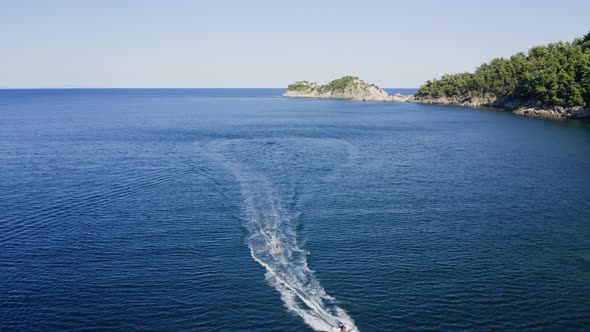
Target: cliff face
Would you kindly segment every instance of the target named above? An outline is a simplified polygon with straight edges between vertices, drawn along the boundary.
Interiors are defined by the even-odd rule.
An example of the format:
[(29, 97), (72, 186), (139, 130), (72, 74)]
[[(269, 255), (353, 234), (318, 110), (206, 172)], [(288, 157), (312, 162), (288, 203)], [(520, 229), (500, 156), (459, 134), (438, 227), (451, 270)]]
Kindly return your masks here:
[(304, 81), (299, 81), (289, 85), (287, 92), (284, 93), (283, 96), (294, 98), (315, 98), (338, 99), (344, 99), (364, 101), (387, 101), (390, 97), (384, 90), (373, 84), (367, 83), (356, 77), (348, 76), (332, 81), (325, 85), (317, 85), (316, 83)]

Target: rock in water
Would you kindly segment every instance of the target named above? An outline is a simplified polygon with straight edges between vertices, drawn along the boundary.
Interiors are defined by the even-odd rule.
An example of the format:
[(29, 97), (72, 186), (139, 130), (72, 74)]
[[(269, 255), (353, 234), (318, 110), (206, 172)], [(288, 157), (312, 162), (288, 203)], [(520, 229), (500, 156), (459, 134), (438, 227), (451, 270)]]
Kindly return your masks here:
[(390, 101), (390, 97), (387, 92), (375, 85), (367, 83), (357, 77), (350, 76), (346, 76), (342, 78), (334, 80), (325, 85), (319, 85), (313, 82), (303, 81), (299, 81), (289, 85), (287, 92), (283, 96), (295, 98), (316, 98), (343, 99), (369, 101)]

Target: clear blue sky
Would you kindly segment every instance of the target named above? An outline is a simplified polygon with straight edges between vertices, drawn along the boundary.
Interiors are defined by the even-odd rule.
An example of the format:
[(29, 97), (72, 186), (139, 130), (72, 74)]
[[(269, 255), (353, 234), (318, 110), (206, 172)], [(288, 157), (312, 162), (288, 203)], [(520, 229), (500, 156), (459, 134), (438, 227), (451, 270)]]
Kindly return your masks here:
[(323, 82), (349, 74), (355, 75), (384, 87), (417, 87), (426, 80), (447, 73), (473, 70), (477, 65), (494, 57), (505, 57), (532, 46), (560, 40), (569, 41), (590, 32), (590, 0), (535, 1), (497, 0), (491, 1), (459, 0), (383, 1), (361, 0), (316, 1), (300, 0), (285, 1), (227, 0), (205, 1), (48, 0), (7, 0), (0, 3), (0, 88), (58, 87), (283, 87), (293, 80), (306, 79)]

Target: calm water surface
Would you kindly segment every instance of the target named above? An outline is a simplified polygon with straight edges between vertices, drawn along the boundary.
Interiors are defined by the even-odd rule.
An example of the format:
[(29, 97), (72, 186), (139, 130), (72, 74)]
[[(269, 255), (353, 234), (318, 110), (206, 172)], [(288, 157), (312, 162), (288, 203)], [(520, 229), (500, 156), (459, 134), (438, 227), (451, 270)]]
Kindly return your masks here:
[(109, 331), (308, 331), (329, 329), (340, 319), (366, 331), (584, 331), (590, 324), (590, 128), (587, 124), (526, 118), (500, 112), (425, 105), (289, 99), (280, 97), (281, 90), (0, 90), (0, 331), (100, 330)]

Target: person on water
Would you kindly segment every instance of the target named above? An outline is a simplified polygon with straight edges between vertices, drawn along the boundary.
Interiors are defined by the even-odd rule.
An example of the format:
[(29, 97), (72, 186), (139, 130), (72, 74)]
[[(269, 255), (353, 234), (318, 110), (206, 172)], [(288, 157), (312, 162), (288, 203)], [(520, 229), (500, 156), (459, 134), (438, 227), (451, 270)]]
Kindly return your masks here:
[(278, 254), (282, 253), (283, 249), (281, 244), (277, 242), (276, 242), (273, 247), (274, 247), (273, 251)]
[(342, 332), (353, 332), (353, 329), (351, 328), (347, 328), (342, 322), (338, 322), (339, 331)]
[(338, 326), (340, 330), (340, 332), (346, 332), (349, 330), (347, 330), (345, 325), (341, 322), (338, 322)]

